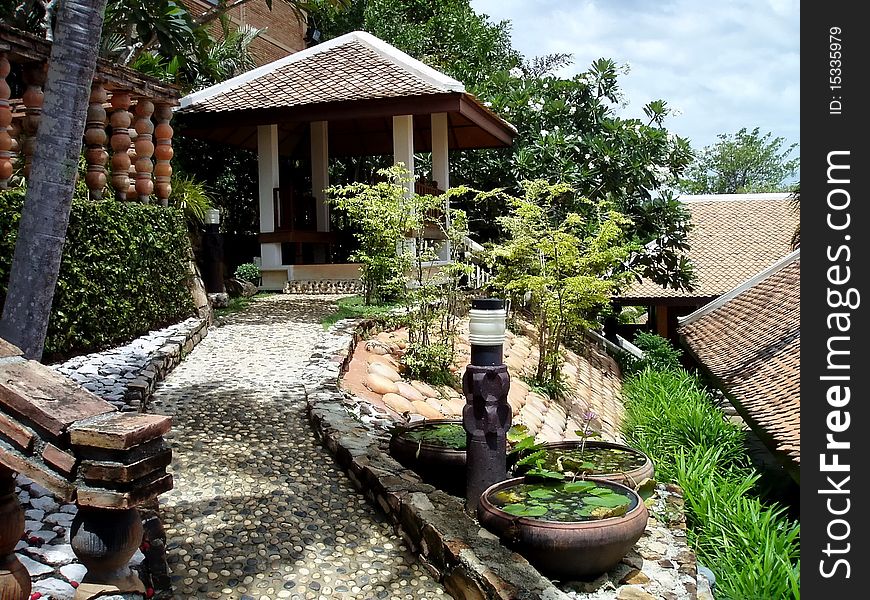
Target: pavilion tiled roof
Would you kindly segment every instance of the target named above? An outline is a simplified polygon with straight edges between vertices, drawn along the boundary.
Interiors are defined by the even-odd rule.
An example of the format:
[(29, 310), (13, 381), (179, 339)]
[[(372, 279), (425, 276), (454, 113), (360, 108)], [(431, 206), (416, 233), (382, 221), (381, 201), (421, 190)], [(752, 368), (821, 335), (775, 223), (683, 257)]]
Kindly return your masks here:
[(444, 113), (448, 115), (450, 149), (494, 148), (510, 146), (518, 130), (466, 90), (462, 83), (432, 68), (368, 33), (356, 31), (308, 48), (181, 98), (176, 114), (185, 136), (256, 150), (258, 125), (277, 125), (279, 129), (279, 151), (284, 154), (298, 153), (300, 139), (305, 136), (308, 122), (329, 121), (330, 151), (331, 156), (373, 155), (392, 153), (392, 116), (414, 115), (415, 148), (426, 152), (431, 146), (431, 122), (428, 115)]
[(800, 456), (800, 255), (799, 249), (735, 289), (681, 320), (678, 331), (691, 352), (718, 381), (735, 406), (772, 446), (799, 465)]
[(663, 287), (649, 280), (634, 284), (620, 295), (626, 299), (644, 299), (711, 298), (725, 293), (791, 252), (791, 239), (798, 222), (798, 216), (790, 205), (790, 194), (776, 194), (735, 194), (684, 196), (680, 198), (689, 210), (693, 227), (688, 236), (689, 247), (688, 256), (693, 264), (697, 281), (692, 292)]
[(271, 108), (283, 108), (323, 102), (361, 100), (433, 94), (465, 90), (460, 83), (443, 76), (440, 81), (410, 70), (356, 38), (351, 37), (342, 43), (307, 55), (301, 52), (265, 66), (260, 74), (247, 78), (243, 77), (233, 85), (200, 102), (182, 107), (180, 112), (213, 112)]

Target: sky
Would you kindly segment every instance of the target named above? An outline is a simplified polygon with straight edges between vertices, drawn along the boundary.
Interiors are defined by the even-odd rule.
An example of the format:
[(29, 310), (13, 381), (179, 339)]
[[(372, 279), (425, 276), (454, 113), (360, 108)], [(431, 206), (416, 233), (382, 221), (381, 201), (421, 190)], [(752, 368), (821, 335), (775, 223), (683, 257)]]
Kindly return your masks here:
[(596, 58), (611, 58), (618, 64), (629, 64), (629, 72), (618, 78), (628, 104), (622, 111), (623, 116), (643, 118), (642, 106), (651, 100), (662, 99), (679, 112), (664, 122), (669, 130), (688, 138), (696, 149), (715, 143), (719, 133), (733, 133), (744, 127), (785, 138), (787, 145), (800, 142), (799, 103), (799, 0), (486, 0), (470, 0), (475, 11), (489, 15), (492, 21), (511, 20), (513, 45), (527, 57), (558, 52), (572, 53), (574, 64), (556, 74), (567, 77), (586, 70)]

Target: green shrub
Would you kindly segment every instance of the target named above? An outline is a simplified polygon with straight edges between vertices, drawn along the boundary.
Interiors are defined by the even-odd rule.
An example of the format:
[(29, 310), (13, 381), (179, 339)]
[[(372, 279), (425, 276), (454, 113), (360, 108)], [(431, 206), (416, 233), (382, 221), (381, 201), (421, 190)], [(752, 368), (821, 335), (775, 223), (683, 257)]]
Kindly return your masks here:
[[(193, 314), (193, 304), (186, 285), (190, 244), (182, 212), (176, 209), (136, 203), (118, 203), (113, 200), (94, 202), (78, 199), (73, 202), (68, 231), (46, 340), (44, 360), (51, 361), (78, 353), (94, 351), (132, 339), (154, 328), (167, 325)], [(0, 192), (0, 304), (5, 301), (6, 291), (24, 195), (23, 187)]]
[(449, 369), (454, 357), (454, 350), (449, 342), (432, 342), (425, 344), (417, 342), (410, 345), (402, 358), (402, 364), (406, 367), (408, 378), (417, 379), (436, 386), (444, 385), (455, 386), (457, 382), (456, 375)]
[(633, 374), (648, 368), (660, 371), (679, 370), (681, 366), (682, 351), (678, 349), (666, 338), (649, 332), (638, 332), (633, 341), (634, 345), (644, 352), (644, 357), (639, 359), (631, 355), (627, 355), (622, 358), (622, 364), (623, 372), (627, 374)]
[(254, 263), (243, 263), (237, 267), (234, 273), (234, 278), (257, 284), (261, 276), (261, 268)]
[(683, 370), (654, 371), (648, 368), (628, 378), (623, 387), (626, 412), (623, 421), (623, 432), (628, 442), (650, 455), (656, 465), (657, 478), (676, 482), (683, 489), (689, 528), (689, 540), (700, 558), (716, 574), (716, 597), (731, 599), (799, 598), (799, 574), (800, 524), (788, 519), (783, 508), (775, 504), (767, 505), (753, 495), (758, 476), (750, 467), (743, 445), (743, 434), (737, 426), (725, 420), (695, 376)]
[(629, 443), (644, 451), (656, 461), (658, 471), (664, 476), (672, 477), (675, 458), (681, 450), (691, 451), (695, 448), (715, 448), (721, 451), (721, 462), (745, 464), (745, 453), (743, 447), (744, 434), (739, 427), (725, 419), (720, 411), (713, 406), (710, 396), (699, 384), (697, 378), (684, 370), (662, 371), (647, 369), (627, 379), (623, 387), (623, 396), (627, 409), (623, 421), (623, 430)]

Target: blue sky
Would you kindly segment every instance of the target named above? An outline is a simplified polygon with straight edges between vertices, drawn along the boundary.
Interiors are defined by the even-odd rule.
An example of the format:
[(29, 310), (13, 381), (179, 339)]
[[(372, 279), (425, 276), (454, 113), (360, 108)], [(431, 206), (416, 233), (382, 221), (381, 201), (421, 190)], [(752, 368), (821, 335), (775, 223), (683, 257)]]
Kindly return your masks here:
[(606, 56), (630, 67), (628, 74), (619, 77), (628, 104), (623, 113), (643, 118), (642, 105), (651, 100), (662, 99), (681, 113), (665, 122), (669, 129), (691, 140), (693, 147), (700, 148), (715, 142), (718, 133), (732, 133), (744, 126), (769, 131), (791, 143), (800, 141), (799, 114), (799, 0), (669, 0), (471, 0), (472, 7), (496, 20), (511, 20), (513, 45), (528, 57), (563, 51), (574, 55), (574, 65), (558, 73), (565, 77), (586, 69), (593, 60)]

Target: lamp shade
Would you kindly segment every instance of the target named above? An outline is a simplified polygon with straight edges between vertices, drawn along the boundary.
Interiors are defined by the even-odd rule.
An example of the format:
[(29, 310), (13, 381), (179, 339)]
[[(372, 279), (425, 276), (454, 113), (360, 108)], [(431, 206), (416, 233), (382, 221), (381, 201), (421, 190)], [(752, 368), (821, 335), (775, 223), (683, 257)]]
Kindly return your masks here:
[(472, 345), (492, 346), (503, 344), (505, 336), (506, 322), (505, 300), (492, 298), (472, 300), (469, 316), (469, 340)]
[(205, 223), (209, 225), (220, 225), (220, 210), (216, 208), (210, 208), (205, 211)]

